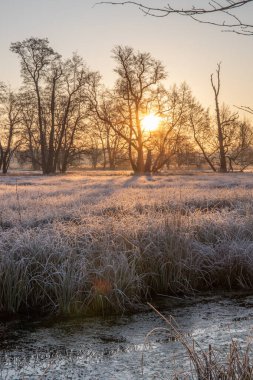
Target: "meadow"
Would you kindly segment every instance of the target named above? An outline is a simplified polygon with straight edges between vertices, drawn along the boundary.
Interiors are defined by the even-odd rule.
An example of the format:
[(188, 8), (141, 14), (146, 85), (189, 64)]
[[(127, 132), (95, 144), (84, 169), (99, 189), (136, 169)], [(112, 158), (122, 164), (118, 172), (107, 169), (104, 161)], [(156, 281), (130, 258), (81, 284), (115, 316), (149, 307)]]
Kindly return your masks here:
[(207, 291), (253, 289), (253, 173), (217, 174), (208, 173), (155, 176), (132, 176), (127, 173), (89, 172), (45, 177), (32, 175), (0, 176), (0, 311), (2, 315), (31, 312), (62, 315), (118, 313), (140, 310), (144, 304), (158, 294), (178, 296)]

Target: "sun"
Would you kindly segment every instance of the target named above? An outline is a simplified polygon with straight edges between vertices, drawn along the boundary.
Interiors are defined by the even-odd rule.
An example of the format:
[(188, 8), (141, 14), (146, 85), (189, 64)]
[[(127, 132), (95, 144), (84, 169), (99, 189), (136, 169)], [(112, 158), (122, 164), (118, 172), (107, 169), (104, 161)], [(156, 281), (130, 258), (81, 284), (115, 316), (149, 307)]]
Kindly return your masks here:
[(153, 114), (149, 114), (144, 117), (142, 121), (142, 126), (145, 131), (151, 132), (157, 129), (161, 121), (161, 118)]

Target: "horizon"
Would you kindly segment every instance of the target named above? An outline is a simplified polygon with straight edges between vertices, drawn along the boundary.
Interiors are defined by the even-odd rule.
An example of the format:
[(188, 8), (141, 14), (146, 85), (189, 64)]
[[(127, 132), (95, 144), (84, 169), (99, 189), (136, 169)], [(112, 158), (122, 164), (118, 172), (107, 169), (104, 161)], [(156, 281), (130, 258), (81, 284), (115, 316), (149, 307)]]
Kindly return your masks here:
[[(253, 53), (250, 47), (253, 37), (236, 35), (232, 33), (222, 33), (219, 28), (207, 25), (202, 25), (183, 17), (174, 17), (158, 18), (146, 17), (134, 7), (127, 7), (104, 5), (95, 5), (95, 0), (90, 0), (85, 3), (80, 0), (76, 0), (74, 4), (66, 0), (61, 1), (61, 9), (58, 0), (46, 0), (41, 4), (35, 4), (30, 0), (24, 0), (21, 5), (17, 0), (13, 0), (8, 4), (0, 4), (0, 11), (2, 16), (1, 25), (0, 50), (2, 59), (0, 63), (0, 80), (17, 89), (21, 85), (20, 68), (17, 57), (8, 50), (11, 42), (21, 41), (32, 36), (49, 39), (50, 45), (65, 58), (71, 57), (73, 51), (82, 56), (90, 69), (101, 73), (105, 86), (112, 87), (115, 77), (113, 70), (115, 65), (111, 56), (111, 50), (116, 45), (127, 45), (132, 47), (136, 50), (148, 52), (156, 59), (161, 60), (169, 75), (164, 82), (167, 87), (184, 82), (188, 84), (197, 100), (207, 108), (213, 109), (214, 105), (213, 93), (210, 82), (210, 75), (215, 72), (217, 63), (222, 61), (221, 78), (221, 101), (230, 106), (252, 106), (251, 83), (253, 79), (253, 71), (251, 67)], [(167, 34), (176, 33), (169, 40), (169, 48)], [(7, 28), (11, 22), (15, 24), (15, 28)], [(241, 112), (247, 118), (251, 117), (245, 112)], [(131, 20), (131, 29), (129, 29), (129, 20)], [(187, 41), (184, 35), (187, 30)], [(247, 9), (240, 12), (246, 14)]]

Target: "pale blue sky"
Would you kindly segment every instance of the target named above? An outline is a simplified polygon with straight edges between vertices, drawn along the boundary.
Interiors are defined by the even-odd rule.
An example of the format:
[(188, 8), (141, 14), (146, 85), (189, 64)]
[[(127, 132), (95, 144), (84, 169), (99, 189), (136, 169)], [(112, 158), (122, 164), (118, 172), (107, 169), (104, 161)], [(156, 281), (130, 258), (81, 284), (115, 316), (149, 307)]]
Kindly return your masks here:
[[(212, 105), (213, 98), (210, 83), (210, 74), (215, 71), (217, 62), (222, 61), (222, 99), (228, 104), (246, 105), (253, 106), (253, 37), (245, 37), (227, 33), (222, 33), (214, 27), (199, 24), (182, 17), (172, 17), (160, 19), (145, 17), (136, 9), (129, 7), (93, 6), (96, 0), (0, 0), (0, 79), (16, 87), (20, 84), (18, 59), (14, 54), (9, 52), (10, 43), (33, 36), (40, 37), (48, 37), (53, 47), (66, 58), (76, 51), (82, 55), (90, 68), (100, 71), (107, 85), (112, 85), (114, 78), (113, 69), (114, 63), (111, 57), (111, 50), (116, 44), (128, 45), (142, 51), (148, 51), (156, 58), (160, 59), (166, 66), (168, 73), (168, 78), (166, 82), (168, 86), (185, 80), (191, 87), (195, 96), (206, 106)], [(253, 23), (253, 4), (243, 11), (242, 15), (251, 15)]]

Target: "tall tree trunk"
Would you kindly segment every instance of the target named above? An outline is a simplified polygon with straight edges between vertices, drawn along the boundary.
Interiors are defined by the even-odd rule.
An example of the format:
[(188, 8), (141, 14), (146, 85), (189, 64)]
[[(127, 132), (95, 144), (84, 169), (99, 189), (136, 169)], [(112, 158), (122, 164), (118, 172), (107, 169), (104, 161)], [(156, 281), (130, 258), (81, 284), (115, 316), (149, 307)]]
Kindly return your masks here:
[(56, 171), (56, 166), (54, 161), (55, 157), (54, 141), (55, 133), (55, 101), (56, 83), (57, 77), (55, 77), (54, 76), (52, 85), (51, 104), (50, 110), (51, 112), (51, 122), (49, 140), (48, 152), (47, 165), (47, 170), (48, 174), (51, 173), (55, 173)]
[(152, 161), (152, 154), (151, 150), (148, 150), (147, 155), (145, 166), (145, 173), (151, 173)]
[(138, 142), (137, 161), (137, 165), (136, 174), (144, 174), (145, 172), (145, 165), (143, 147), (142, 132), (139, 114), (139, 106), (140, 105), (136, 104), (135, 117), (137, 130), (138, 138), (137, 137)]
[(37, 99), (38, 112), (39, 130), (40, 141), (41, 157), (41, 166), (43, 174), (49, 174), (47, 173), (46, 162), (46, 141), (44, 132), (43, 127), (42, 107), (41, 103), (40, 92), (39, 86), (37, 81), (35, 81), (35, 87)]
[(220, 82), (220, 63), (219, 63), (216, 71), (217, 75), (217, 86), (215, 86), (213, 79), (213, 75), (211, 75), (211, 82), (215, 97), (216, 115), (218, 134), (219, 152), (220, 164), (220, 172), (227, 173), (227, 167), (225, 151), (224, 144), (224, 138), (220, 114), (219, 103)]
[(144, 156), (142, 147), (140, 147), (137, 154), (138, 154), (137, 157), (136, 171), (134, 172), (137, 174), (144, 174), (145, 172), (145, 167)]
[(7, 174), (8, 168), (6, 161), (7, 160), (4, 160), (2, 166), (2, 172), (3, 174)]

